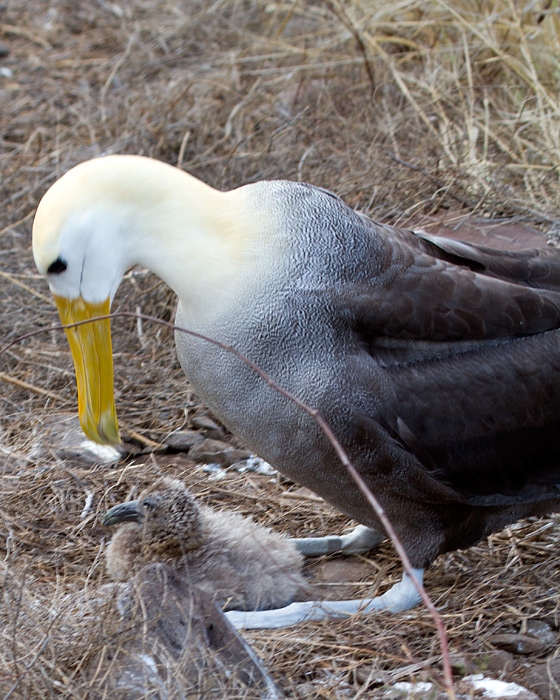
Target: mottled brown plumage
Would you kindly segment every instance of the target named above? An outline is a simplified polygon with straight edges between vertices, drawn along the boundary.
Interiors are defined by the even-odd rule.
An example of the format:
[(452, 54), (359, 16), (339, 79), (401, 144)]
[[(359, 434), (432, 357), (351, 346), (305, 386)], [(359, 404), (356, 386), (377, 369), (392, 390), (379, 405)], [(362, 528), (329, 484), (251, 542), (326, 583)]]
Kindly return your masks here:
[(159, 562), (168, 564), (178, 571), (186, 582), (201, 588), (226, 609), (256, 610), (283, 606), (292, 601), (305, 585), (301, 570), (303, 560), (293, 544), (278, 534), (236, 513), (215, 510), (198, 504), (192, 495), (178, 480), (163, 478), (144, 491), (137, 501), (126, 502), (111, 509), (104, 518), (104, 523), (108, 525), (126, 521), (117, 531), (109, 543), (106, 553), (106, 565), (109, 576), (115, 581), (126, 581), (148, 564)]

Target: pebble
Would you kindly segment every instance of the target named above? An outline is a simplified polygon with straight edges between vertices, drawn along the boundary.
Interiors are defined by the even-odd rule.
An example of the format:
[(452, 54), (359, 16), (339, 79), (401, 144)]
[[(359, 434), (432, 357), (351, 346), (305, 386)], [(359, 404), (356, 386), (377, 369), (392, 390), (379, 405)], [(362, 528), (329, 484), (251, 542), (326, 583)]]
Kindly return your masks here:
[(500, 675), (511, 672), (515, 667), (518, 662), (512, 654), (504, 650), (497, 650), (488, 656), (485, 668), (486, 671), (494, 675)]
[(525, 684), (542, 698), (546, 698), (549, 700), (560, 700), (560, 657), (551, 657), (541, 664), (536, 665), (531, 669), (527, 673), (524, 680)]
[(489, 639), (490, 643), (499, 648), (515, 654), (528, 656), (529, 655), (539, 655), (544, 653), (547, 649), (549, 645), (537, 637), (527, 634), (505, 633), (494, 635)]
[(198, 414), (192, 417), (191, 422), (192, 426), (203, 433), (203, 436), (209, 438), (219, 440), (223, 439), (225, 436), (225, 432), (215, 421), (205, 414)]
[(188, 453), (189, 459), (199, 463), (216, 463), (223, 467), (230, 467), (233, 463), (247, 459), (251, 456), (248, 451), (239, 449), (228, 443), (208, 438), (205, 438), (192, 446)]
[(457, 655), (451, 655), (450, 658), (451, 667), (454, 675), (459, 676), (465, 676), (468, 674), (473, 672), (474, 668), (472, 660), (469, 656), (465, 655), (455, 654)]
[(204, 438), (199, 432), (192, 430), (180, 430), (170, 434), (165, 440), (164, 443), (169, 449), (179, 452), (188, 452), (194, 444), (203, 440)]
[(544, 620), (538, 619), (534, 619), (527, 622), (527, 634), (537, 638), (550, 647), (557, 644), (558, 638), (557, 632), (553, 630), (550, 624)]

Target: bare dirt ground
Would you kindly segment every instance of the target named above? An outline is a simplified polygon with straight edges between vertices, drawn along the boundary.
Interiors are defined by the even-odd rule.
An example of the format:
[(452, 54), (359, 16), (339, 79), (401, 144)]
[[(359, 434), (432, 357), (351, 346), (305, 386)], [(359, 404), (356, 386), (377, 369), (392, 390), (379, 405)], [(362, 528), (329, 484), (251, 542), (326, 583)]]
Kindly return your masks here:
[[(125, 2), (70, 0), (3, 0), (0, 13), (0, 346), (59, 322), (47, 288), (34, 269), (29, 241), (33, 214), (41, 195), (67, 168), (84, 159), (107, 152), (141, 153), (178, 165), (221, 189), (267, 178), (299, 179), (332, 189), (353, 206), (389, 223), (423, 225), (457, 236), (490, 235), (499, 247), (544, 244), (541, 235), (555, 239), (560, 229), (560, 127), (559, 88), (560, 16), (557, 2), (473, 1), (326, 2), (243, 0), (132, 0)], [(190, 427), (228, 444), (232, 437), (207, 425), (205, 412), (180, 371), (169, 330), (120, 318), (113, 325), (117, 403), (123, 432), (132, 451), (126, 461), (111, 467), (88, 464), (60, 449), (50, 426), (77, 409), (73, 373), (65, 337), (60, 330), (22, 339), (0, 354), (0, 587), (0, 698), (90, 697), (80, 673), (103, 641), (87, 629), (71, 644), (55, 618), (44, 613), (67, 593), (106, 583), (102, 553), (109, 534), (99, 523), (104, 511), (163, 473), (180, 476), (205, 502), (235, 509), (292, 536), (332, 533), (353, 525), (324, 503), (284, 478), (228, 470), (222, 479), (212, 481), (196, 459), (161, 448), (175, 431)], [(558, 543), (560, 520), (554, 517), (517, 524), (469, 550), (440, 557), (426, 575), (426, 587), (444, 618), (457, 680), (476, 671), (525, 685), (542, 698), (560, 698)], [(441, 679), (441, 653), (430, 616), (420, 608), (407, 613), (300, 625), (292, 629), (244, 634), (289, 698), (386, 698), (396, 680)], [(309, 572), (333, 598), (374, 594), (396, 581), (402, 568), (389, 544), (370, 556), (317, 561)], [(172, 319), (174, 295), (145, 270), (127, 273), (115, 307)]]

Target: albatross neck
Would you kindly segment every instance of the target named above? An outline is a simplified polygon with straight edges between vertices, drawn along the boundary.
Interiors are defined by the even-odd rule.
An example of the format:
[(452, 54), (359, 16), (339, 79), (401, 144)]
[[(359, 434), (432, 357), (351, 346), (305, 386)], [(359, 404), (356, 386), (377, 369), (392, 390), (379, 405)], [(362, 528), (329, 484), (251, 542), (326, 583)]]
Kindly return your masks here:
[(164, 280), (176, 293), (184, 306), (198, 305), (208, 290), (218, 290), (225, 281), (232, 278), (253, 247), (252, 233), (254, 229), (246, 212), (246, 198), (242, 189), (225, 192), (218, 191), (185, 172), (157, 161), (142, 159), (136, 164), (141, 166), (128, 182), (128, 196), (119, 199), (130, 203), (125, 212), (126, 260), (127, 264), (139, 264), (151, 270)]

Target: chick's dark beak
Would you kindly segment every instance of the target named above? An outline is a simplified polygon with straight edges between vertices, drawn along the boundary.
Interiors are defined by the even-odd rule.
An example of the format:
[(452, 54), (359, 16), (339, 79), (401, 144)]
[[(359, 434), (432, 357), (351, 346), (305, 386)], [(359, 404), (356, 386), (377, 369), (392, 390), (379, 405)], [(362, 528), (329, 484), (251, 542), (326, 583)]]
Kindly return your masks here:
[(126, 522), (130, 521), (135, 522), (139, 522), (140, 516), (139, 502), (135, 500), (116, 505), (107, 512), (102, 520), (102, 524), (106, 526), (114, 525), (122, 522)]

